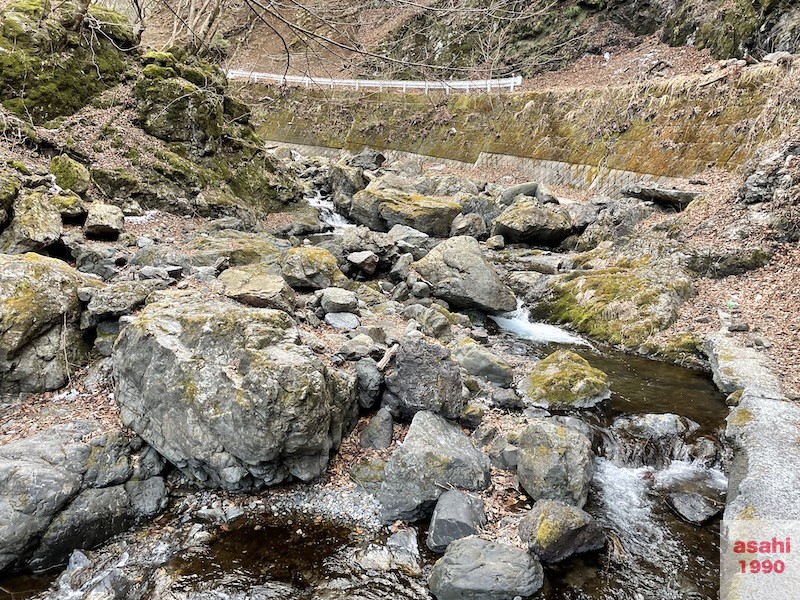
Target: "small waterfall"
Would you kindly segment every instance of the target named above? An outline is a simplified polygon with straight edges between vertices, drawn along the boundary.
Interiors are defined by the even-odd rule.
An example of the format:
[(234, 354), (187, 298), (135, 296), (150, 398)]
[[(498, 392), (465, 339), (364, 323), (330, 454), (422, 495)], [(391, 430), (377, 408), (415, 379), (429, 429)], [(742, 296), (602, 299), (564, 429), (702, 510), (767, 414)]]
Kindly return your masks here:
[(320, 213), (320, 219), (326, 224), (335, 229), (354, 227), (356, 226), (344, 216), (338, 212), (334, 204), (329, 195), (324, 195), (321, 190), (316, 189), (311, 196), (306, 198), (310, 206), (318, 209)]
[(541, 344), (555, 343), (560, 344), (592, 346), (589, 342), (556, 326), (539, 322), (531, 322), (529, 318), (529, 309), (520, 300), (515, 311), (498, 316), (489, 316), (501, 329), (522, 339)]

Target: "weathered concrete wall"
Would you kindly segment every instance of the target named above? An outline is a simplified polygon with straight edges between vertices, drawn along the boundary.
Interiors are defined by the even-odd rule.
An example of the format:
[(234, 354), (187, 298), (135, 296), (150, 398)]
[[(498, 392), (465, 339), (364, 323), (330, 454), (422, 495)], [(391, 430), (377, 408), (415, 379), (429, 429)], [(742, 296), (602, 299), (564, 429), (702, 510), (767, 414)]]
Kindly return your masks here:
[(750, 68), (709, 84), (713, 76), (617, 87), (544, 91), (499, 95), (428, 96), (411, 94), (335, 92), (320, 90), (250, 86), (245, 90), (256, 106), (257, 129), (264, 138), (275, 141), (352, 150), (368, 147), (399, 151), (486, 166), (499, 164), (516, 167), (537, 180), (605, 191), (643, 178), (667, 184), (672, 177), (690, 177), (713, 167), (736, 171), (748, 161), (759, 144), (778, 136), (784, 127), (800, 116), (800, 102), (794, 75), (776, 67)]

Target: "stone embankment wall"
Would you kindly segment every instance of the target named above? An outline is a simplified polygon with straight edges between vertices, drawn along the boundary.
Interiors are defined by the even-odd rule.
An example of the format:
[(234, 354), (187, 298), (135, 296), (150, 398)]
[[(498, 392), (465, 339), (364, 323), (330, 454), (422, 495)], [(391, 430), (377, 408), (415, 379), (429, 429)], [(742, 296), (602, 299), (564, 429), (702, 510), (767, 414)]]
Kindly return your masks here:
[(561, 89), (490, 95), (430, 96), (411, 94), (317, 90), (250, 85), (243, 91), (255, 103), (259, 134), (271, 141), (358, 151), (364, 147), (405, 152), (488, 167), (500, 165), (514, 167), (540, 182), (609, 191), (641, 179), (668, 185), (673, 178), (691, 177), (711, 167), (737, 171), (748, 161), (759, 144), (776, 137), (800, 112), (793, 75), (780, 67), (753, 67), (724, 75), (720, 70), (703, 77), (683, 78), (616, 87)]

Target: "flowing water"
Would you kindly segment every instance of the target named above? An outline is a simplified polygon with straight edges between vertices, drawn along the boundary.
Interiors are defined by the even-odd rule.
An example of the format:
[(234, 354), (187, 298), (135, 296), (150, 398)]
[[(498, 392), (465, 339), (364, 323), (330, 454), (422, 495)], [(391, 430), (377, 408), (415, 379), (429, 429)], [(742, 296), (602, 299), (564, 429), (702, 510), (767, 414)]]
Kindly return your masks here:
[(355, 227), (355, 224), (350, 221), (344, 216), (338, 212), (330, 196), (319, 190), (314, 190), (312, 194), (305, 198), (311, 206), (319, 210), (321, 221), (335, 230), (350, 227)]

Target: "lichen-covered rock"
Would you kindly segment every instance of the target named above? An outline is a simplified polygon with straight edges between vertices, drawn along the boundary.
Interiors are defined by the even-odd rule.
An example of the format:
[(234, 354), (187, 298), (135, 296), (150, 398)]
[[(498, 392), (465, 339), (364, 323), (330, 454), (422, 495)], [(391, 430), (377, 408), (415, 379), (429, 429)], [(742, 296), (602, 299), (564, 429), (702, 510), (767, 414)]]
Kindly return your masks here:
[(455, 346), (453, 353), (460, 366), (464, 368), (469, 374), (481, 377), (502, 386), (509, 386), (513, 380), (513, 369), (495, 353), (469, 338), (465, 338)]
[(93, 202), (90, 206), (84, 228), (87, 237), (99, 239), (116, 239), (124, 230), (124, 215), (121, 208), (114, 205), (106, 204), (97, 202)]
[(523, 378), (518, 387), (521, 395), (526, 403), (532, 406), (557, 409), (574, 408), (590, 408), (609, 398), (610, 394), (607, 375), (601, 370), (591, 367), (587, 360), (571, 351), (560, 350), (551, 354), (539, 363)]
[(330, 454), (354, 425), (357, 412), (354, 377), (326, 367), (311, 351), (299, 344), (299, 333), (290, 317), (282, 311), (247, 307), (232, 301), (203, 299), (188, 292), (162, 293), (162, 297), (146, 306), (122, 331), (114, 349), (113, 360), (117, 399), (121, 407), (123, 421), (197, 484), (231, 490), (250, 490), (295, 478), (306, 482), (324, 472)]
[(63, 191), (49, 198), (49, 202), (56, 208), (61, 216), (63, 222), (79, 222), (85, 218), (87, 214), (87, 210), (86, 205), (78, 195), (68, 191)]
[(459, 418), (464, 408), (464, 400), (462, 396), (462, 381), (459, 369), (447, 347), (433, 341), (428, 341), (421, 337), (404, 337), (400, 341), (393, 368), (387, 374), (385, 378), (386, 389), (383, 396), (383, 405), (389, 408), (395, 416), (407, 419), (412, 417), (419, 411), (430, 411), (454, 420)]
[(136, 84), (135, 91), (143, 129), (152, 135), (167, 142), (188, 142), (197, 148), (204, 148), (208, 141), (221, 135), (224, 122), (224, 97), (210, 89), (202, 88), (186, 79), (176, 76), (175, 71), (155, 65), (150, 65), (144, 69), (143, 76)]
[[(289, 246), (286, 242), (265, 234), (259, 234), (228, 230), (224, 230), (208, 236), (198, 237), (187, 244), (186, 249), (189, 254), (188, 260), (192, 265), (201, 266), (214, 266), (220, 259), (227, 259), (232, 267), (257, 263), (268, 263), (274, 265), (274, 273), (280, 275), (280, 269), (279, 264), (282, 252)], [(135, 259), (139, 264), (157, 264), (149, 257), (165, 252), (174, 252), (163, 247), (150, 246), (141, 250)]]
[(331, 166), (329, 173), (332, 191), (332, 199), (337, 209), (346, 214), (349, 213), (354, 195), (365, 188), (368, 183), (364, 176), (362, 169), (352, 167), (340, 162)]
[(148, 280), (144, 281), (116, 281), (102, 287), (81, 288), (78, 295), (83, 301), (88, 303), (81, 315), (81, 328), (85, 330), (95, 326), (102, 321), (111, 321), (132, 313), (146, 302), (148, 295), (167, 286), (166, 282), (159, 280)]
[(507, 242), (515, 243), (520, 242), (547, 245), (557, 244), (573, 233), (573, 226), (568, 212), (555, 204), (545, 204), (534, 198), (526, 196), (520, 196), (495, 220), (491, 235), (502, 235)]
[(536, 501), (531, 511), (519, 522), (519, 534), (521, 541), (527, 545), (529, 550), (545, 562), (552, 563), (559, 562), (574, 554), (601, 549), (605, 543), (605, 535), (602, 528), (591, 515), (580, 509), (556, 500), (543, 500)]
[(417, 273), (432, 285), (434, 294), (458, 308), (475, 308), (495, 313), (513, 311), (516, 307), (516, 299), (510, 288), (506, 286), (483, 255), (479, 244), (476, 239), (466, 236), (457, 236), (444, 241), (413, 265)]
[(594, 456), (589, 438), (578, 431), (546, 419), (537, 419), (532, 421), (520, 437), (518, 456), (518, 476), (520, 484), (533, 500), (546, 499), (559, 500), (574, 506), (583, 507), (587, 500), (589, 485), (592, 477)]
[(80, 313), (79, 288), (96, 284), (62, 261), (29, 253), (20, 255), (0, 255), (0, 401), (6, 401), (18, 395), (56, 389), (64, 385), (68, 378), (68, 370), (64, 360), (66, 351), (71, 366), (84, 364), (86, 348), (78, 327)]
[(416, 414), (401, 446), (392, 454), (384, 470), (384, 477), (379, 496), (382, 508), (381, 514), (384, 521), (390, 523), (396, 520), (415, 521), (429, 517), (438, 499), (447, 488), (452, 487), (475, 491), (485, 489), (490, 483), (489, 458), (474, 446), (467, 435), (441, 417), (430, 412), (424, 411)]
[(89, 100), (101, 92), (119, 83), (131, 63), (129, 50), (138, 44), (128, 20), (115, 11), (93, 4), (89, 9), (89, 15), (97, 29), (95, 35), (86, 36), (84, 31), (70, 31), (63, 25), (70, 20), (67, 11), (75, 10), (73, 4), (54, 6), (48, 16), (44, 14), (46, 3), (41, 0), (17, 0), (5, 4), (0, 15), (0, 46), (5, 50), (0, 53), (0, 100), (4, 106), (24, 119), (40, 123), (58, 116), (71, 114), (87, 105)]
[(487, 229), (486, 222), (482, 216), (476, 213), (459, 214), (451, 223), (450, 237), (464, 235), (473, 237), (477, 239), (485, 239), (487, 236)]
[(453, 220), (461, 211), (461, 204), (453, 198), (428, 196), (391, 189), (373, 189), (369, 185), (366, 189), (355, 193), (351, 202), (349, 213), (350, 218), (376, 231), (387, 231), (394, 225), (405, 225), (437, 237), (448, 237)]
[(91, 179), (89, 171), (85, 166), (66, 155), (59, 155), (51, 159), (50, 166), (50, 171), (55, 177), (57, 185), (63, 189), (72, 191), (79, 195), (83, 195), (88, 191)]
[(20, 182), (16, 178), (0, 173), (0, 228), (4, 227), (11, 217), (13, 203), (17, 195), (20, 188)]
[(261, 308), (271, 308), (285, 311), (290, 313), (294, 311), (296, 300), (295, 293), (281, 276), (274, 273), (274, 266), (267, 263), (257, 263), (252, 265), (230, 268), (221, 273), (218, 280), (222, 285), (224, 294), (242, 303)]
[(516, 547), (505, 544), (487, 541), (473, 536), (457, 540), (449, 545), (444, 556), (435, 563), (428, 580), (428, 585), (438, 600), (512, 600), (518, 597), (530, 597), (542, 587), (544, 579), (543, 570), (538, 560), (527, 552)]
[(321, 307), (325, 313), (357, 312), (358, 304), (358, 298), (354, 292), (341, 288), (333, 287), (322, 289), (320, 300)]
[(59, 564), (74, 548), (90, 548), (127, 528), (143, 517), (151, 517), (164, 508), (167, 498), (163, 480), (159, 475), (164, 462), (137, 438), (132, 439), (119, 429), (109, 431), (107, 426), (95, 420), (82, 420), (51, 427), (33, 435), (0, 447), (0, 572), (27, 567), (42, 569)]
[(331, 287), (337, 277), (340, 273), (336, 259), (329, 251), (322, 248), (312, 247), (301, 247), (288, 250), (281, 259), (281, 271), (284, 278), (291, 287), (301, 289), (322, 289)]
[(10, 224), (0, 235), (0, 251), (11, 254), (17, 254), (42, 250), (53, 244), (60, 238), (62, 231), (62, 222), (60, 213), (56, 206), (50, 202), (47, 191), (43, 188), (32, 190), (26, 189), (19, 192), (12, 206), (13, 218)]

